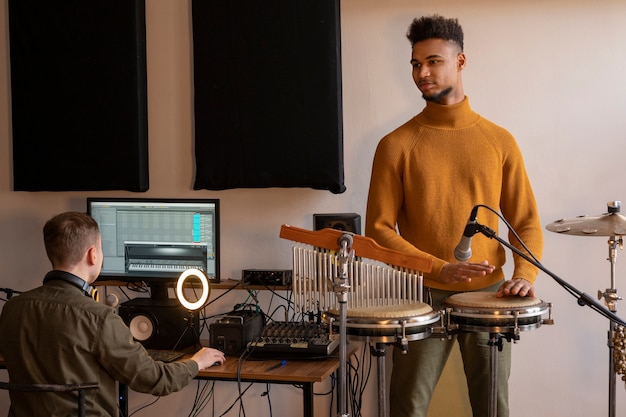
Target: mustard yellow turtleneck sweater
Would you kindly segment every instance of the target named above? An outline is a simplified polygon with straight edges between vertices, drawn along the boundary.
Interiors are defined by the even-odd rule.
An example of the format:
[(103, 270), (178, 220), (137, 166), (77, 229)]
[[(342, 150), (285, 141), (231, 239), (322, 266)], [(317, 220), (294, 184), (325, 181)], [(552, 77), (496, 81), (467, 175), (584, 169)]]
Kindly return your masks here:
[[(472, 208), (480, 204), (499, 210), (535, 256), (540, 259), (543, 248), (543, 237), (534, 196), (525, 168), (521, 153), (512, 135), (504, 129), (483, 118), (472, 110), (467, 97), (456, 105), (440, 105), (429, 102), (422, 112), (383, 138), (378, 145), (374, 158), (367, 206), (365, 234), (383, 246), (401, 251), (431, 257), (433, 261), (433, 270), (425, 275), (425, 285), (439, 289), (455, 291), (473, 291), (492, 285), (504, 277), (502, 267), (505, 262), (505, 252), (500, 243), (479, 233), (473, 237), (471, 262), (487, 261), (496, 267), (494, 273), (481, 278), (474, 278), (471, 283), (443, 284), (437, 280), (442, 267), (449, 262), (456, 262), (453, 252), (462, 235)], [(515, 254), (513, 278), (523, 278), (534, 283), (538, 270)], [(477, 222), (498, 232), (498, 217), (486, 208), (479, 208)], [(509, 234), (509, 241), (518, 248), (520, 244)]]

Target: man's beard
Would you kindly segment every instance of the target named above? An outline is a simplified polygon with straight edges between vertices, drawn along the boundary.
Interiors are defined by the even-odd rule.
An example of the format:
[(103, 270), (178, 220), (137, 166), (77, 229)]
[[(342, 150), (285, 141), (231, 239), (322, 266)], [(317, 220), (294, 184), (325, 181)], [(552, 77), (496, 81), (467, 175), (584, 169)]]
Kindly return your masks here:
[(438, 93), (434, 95), (430, 96), (423, 95), (424, 100), (437, 103), (440, 103), (443, 98), (449, 95), (452, 91), (452, 87), (448, 87), (450, 88), (445, 89)]

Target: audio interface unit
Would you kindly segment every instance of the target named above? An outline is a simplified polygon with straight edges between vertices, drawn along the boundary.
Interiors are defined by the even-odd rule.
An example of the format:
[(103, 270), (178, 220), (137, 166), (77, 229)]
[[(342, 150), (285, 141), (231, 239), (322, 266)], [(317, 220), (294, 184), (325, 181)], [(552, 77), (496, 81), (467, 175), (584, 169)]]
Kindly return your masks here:
[(242, 279), (244, 283), (254, 285), (283, 286), (291, 285), (292, 279), (292, 270), (278, 269), (244, 269), (242, 272)]

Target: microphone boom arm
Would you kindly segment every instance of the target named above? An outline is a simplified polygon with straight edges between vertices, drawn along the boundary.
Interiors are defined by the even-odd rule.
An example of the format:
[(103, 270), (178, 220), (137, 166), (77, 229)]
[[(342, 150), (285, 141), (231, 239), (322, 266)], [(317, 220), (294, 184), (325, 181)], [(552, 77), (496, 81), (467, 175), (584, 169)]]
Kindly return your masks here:
[(14, 290), (10, 288), (0, 288), (0, 292), (5, 292), (7, 295), (7, 300), (12, 298), (14, 294), (19, 294), (22, 292), (20, 291)]
[(489, 227), (476, 223), (476, 233), (480, 233), (489, 238), (494, 239), (548, 275), (571, 294), (577, 298), (577, 303), (581, 306), (587, 306), (599, 313), (613, 322), (626, 327), (626, 322), (614, 313), (609, 310), (589, 295), (580, 291), (555, 274), (550, 271), (539, 262), (498, 236), (496, 232)]

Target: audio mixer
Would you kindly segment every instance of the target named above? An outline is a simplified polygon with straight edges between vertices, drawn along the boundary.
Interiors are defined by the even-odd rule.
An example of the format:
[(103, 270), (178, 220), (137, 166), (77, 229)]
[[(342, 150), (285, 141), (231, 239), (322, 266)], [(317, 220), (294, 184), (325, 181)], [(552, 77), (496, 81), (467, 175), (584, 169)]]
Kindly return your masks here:
[(328, 325), (308, 321), (306, 322), (271, 322), (266, 325), (259, 337), (248, 344), (252, 356), (263, 357), (300, 358), (305, 358), (326, 357), (332, 355), (339, 344), (339, 338), (337, 334), (331, 334), (328, 329)]

